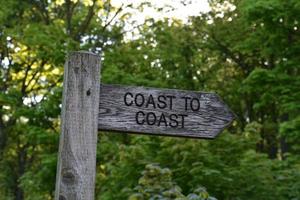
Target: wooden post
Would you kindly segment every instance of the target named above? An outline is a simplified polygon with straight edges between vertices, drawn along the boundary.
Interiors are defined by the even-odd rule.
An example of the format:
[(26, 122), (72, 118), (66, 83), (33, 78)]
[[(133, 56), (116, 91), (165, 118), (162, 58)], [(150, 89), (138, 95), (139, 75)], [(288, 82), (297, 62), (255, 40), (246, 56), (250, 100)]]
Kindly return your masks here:
[(100, 82), (100, 57), (92, 53), (86, 52), (74, 52), (69, 54), (65, 67), (64, 78), (64, 85), (62, 109), (61, 119), (62, 119), (58, 161), (56, 183), (55, 200), (94, 200), (95, 177), (96, 165), (96, 152), (98, 121)]

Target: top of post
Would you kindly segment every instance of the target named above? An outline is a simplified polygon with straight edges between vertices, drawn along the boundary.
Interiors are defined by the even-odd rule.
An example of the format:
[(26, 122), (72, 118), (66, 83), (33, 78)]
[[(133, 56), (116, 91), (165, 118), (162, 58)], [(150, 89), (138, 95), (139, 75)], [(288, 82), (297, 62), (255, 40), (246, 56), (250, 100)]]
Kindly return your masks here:
[(84, 50), (80, 51), (72, 51), (68, 53), (70, 55), (68, 56), (74, 55), (83, 54), (87, 54), (93, 56), (99, 57), (101, 56), (97, 54), (89, 51), (85, 51)]

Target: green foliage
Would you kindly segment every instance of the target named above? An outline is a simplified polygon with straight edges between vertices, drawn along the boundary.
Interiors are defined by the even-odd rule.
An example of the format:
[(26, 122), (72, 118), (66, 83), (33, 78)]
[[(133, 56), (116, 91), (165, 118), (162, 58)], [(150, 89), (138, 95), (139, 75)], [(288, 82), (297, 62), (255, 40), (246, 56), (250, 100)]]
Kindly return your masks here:
[(166, 168), (162, 169), (157, 165), (153, 164), (145, 166), (145, 171), (142, 172), (142, 177), (138, 180), (139, 185), (134, 189), (138, 192), (129, 197), (130, 200), (147, 199), (158, 199), (156, 200), (165, 199), (183, 199), (184, 196), (181, 193), (181, 189), (176, 184), (172, 182), (171, 174), (170, 170)]
[(34, 1), (0, 0), (0, 182), (0, 200), (5, 199), (53, 199), (55, 179), (60, 121), (59, 117), (61, 100), (63, 67), (66, 53), (73, 50), (89, 50), (102, 54), (102, 82), (109, 83), (210, 91), (217, 92), (237, 115), (236, 121), (221, 134), (216, 140), (210, 141), (188, 139), (145, 136), (100, 132), (97, 153), (96, 199), (107, 200), (171, 199), (206, 200), (220, 199), (229, 200), (251, 200), (255, 199), (272, 200), (299, 199), (300, 183), (300, 117), (300, 81), (299, 75), (300, 53), (300, 5), (298, 0), (283, 1), (279, 0), (236, 0), (232, 1), (210, 0), (211, 11), (190, 18), (188, 23), (184, 24), (176, 19), (166, 19), (159, 21), (149, 17), (144, 25), (136, 27), (140, 34), (132, 40), (125, 39), (126, 33), (124, 28), (133, 11), (143, 11), (144, 6), (151, 6), (150, 2), (144, 2), (135, 10), (131, 4), (126, 6), (134, 10), (113, 7), (110, 1)]
[(157, 164), (150, 164), (146, 165), (145, 169), (142, 173), (142, 177), (139, 180), (139, 185), (134, 188), (136, 192), (129, 197), (129, 200), (141, 200), (145, 199), (158, 200), (172, 200), (170, 199), (179, 200), (217, 200), (213, 197), (209, 196), (205, 188), (199, 187), (192, 193), (185, 196), (181, 193), (181, 188), (172, 181), (172, 175), (171, 171), (167, 168), (162, 168)]

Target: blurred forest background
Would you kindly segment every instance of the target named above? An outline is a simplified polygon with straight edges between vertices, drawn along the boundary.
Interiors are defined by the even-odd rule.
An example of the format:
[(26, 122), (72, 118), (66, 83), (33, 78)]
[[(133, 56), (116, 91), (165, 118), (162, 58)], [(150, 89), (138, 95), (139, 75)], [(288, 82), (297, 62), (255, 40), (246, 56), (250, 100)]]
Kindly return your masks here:
[[(166, 200), (170, 199), (185, 200), (255, 200), (300, 200), (300, 79), (299, 75), (300, 59), (300, 0), (209, 0), (210, 11), (189, 18), (186, 22), (173, 18), (156, 19), (150, 16), (141, 25), (132, 20), (132, 12), (142, 12), (147, 7), (151, 7), (151, 1), (136, 5), (123, 3), (115, 7), (110, 0), (0, 0), (0, 168), (0, 200), (38, 200), (53, 199), (60, 127), (60, 112), (64, 64), (67, 53), (73, 50), (88, 50), (102, 55), (102, 82), (109, 83), (217, 92), (237, 115), (235, 122), (216, 139), (211, 141), (190, 139), (134, 135), (100, 132), (98, 136), (96, 190), (96, 199), (107, 200)], [(159, 12), (168, 13), (173, 7), (154, 7)], [(183, 6), (190, 2), (182, 1)]]

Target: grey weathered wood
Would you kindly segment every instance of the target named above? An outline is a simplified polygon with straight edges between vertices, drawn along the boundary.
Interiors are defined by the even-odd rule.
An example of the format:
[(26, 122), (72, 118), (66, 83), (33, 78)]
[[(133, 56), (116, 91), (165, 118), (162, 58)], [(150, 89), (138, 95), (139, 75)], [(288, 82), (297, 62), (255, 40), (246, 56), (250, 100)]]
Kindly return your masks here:
[(57, 172), (55, 199), (58, 200), (94, 200), (95, 171), (96, 169), (96, 156), (97, 128), (100, 81), (100, 57), (94, 54), (86, 52), (74, 52), (69, 54), (68, 59), (65, 65), (63, 99), (61, 120), (62, 119)]
[[(230, 110), (216, 94), (212, 93), (199, 92), (167, 89), (160, 89), (140, 87), (115, 85), (109, 85), (101, 84), (100, 105), (99, 109), (98, 128), (100, 130), (111, 130), (127, 132), (161, 135), (176, 136), (200, 138), (214, 138), (221, 131), (233, 121), (234, 115)], [(139, 93), (147, 97), (151, 94), (156, 101), (159, 95), (170, 95), (174, 96), (172, 110), (169, 106), (161, 110), (157, 105), (154, 109), (153, 104), (149, 104), (147, 108), (146, 106), (139, 107), (135, 105), (130, 106), (126, 106), (124, 100), (124, 95), (128, 92), (135, 94)], [(136, 120), (136, 112), (143, 111), (144, 113), (153, 112), (159, 117), (163, 112), (165, 116), (169, 116), (172, 114), (186, 114), (184, 127), (181, 126), (175, 127), (166, 126), (166, 123), (160, 123), (160, 126), (147, 124), (139, 125)], [(201, 109), (197, 110), (197, 105), (194, 101), (194, 112), (191, 108), (185, 109), (185, 100), (181, 97), (187, 97), (199, 99)], [(132, 99), (130, 95), (125, 97), (128, 105)], [(142, 103), (142, 97), (137, 98), (138, 105)], [(140, 113), (139, 117), (140, 123), (144, 116)], [(153, 115), (151, 113), (149, 120), (152, 124)]]

